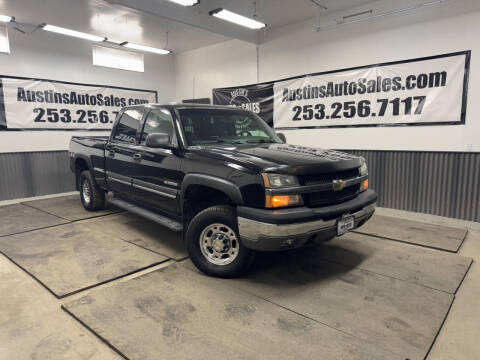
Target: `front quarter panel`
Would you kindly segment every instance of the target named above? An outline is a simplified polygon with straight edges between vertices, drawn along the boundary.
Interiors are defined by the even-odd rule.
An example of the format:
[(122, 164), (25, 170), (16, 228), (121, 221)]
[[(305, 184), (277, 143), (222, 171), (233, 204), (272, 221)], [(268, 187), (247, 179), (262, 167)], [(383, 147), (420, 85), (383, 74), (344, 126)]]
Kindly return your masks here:
[(185, 177), (182, 183), (182, 199), (184, 193), (189, 185), (194, 184), (209, 186), (224, 192), (235, 204), (254, 207), (262, 207), (264, 203), (264, 191), (263, 182), (259, 173), (246, 168), (236, 163), (207, 158), (191, 152), (185, 154), (185, 158), (182, 162), (182, 171)]

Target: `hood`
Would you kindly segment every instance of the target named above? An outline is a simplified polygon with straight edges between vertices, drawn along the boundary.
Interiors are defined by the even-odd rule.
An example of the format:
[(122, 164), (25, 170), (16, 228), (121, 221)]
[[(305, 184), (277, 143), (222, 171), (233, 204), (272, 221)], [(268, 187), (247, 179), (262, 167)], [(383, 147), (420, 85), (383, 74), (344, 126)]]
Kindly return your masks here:
[(329, 150), (284, 144), (267, 144), (229, 145), (221, 144), (221, 145), (194, 147), (190, 149), (199, 155), (217, 159), (237, 164), (252, 169), (261, 171), (300, 175), (336, 172), (351, 169), (362, 165), (363, 159), (353, 155), (333, 150)]

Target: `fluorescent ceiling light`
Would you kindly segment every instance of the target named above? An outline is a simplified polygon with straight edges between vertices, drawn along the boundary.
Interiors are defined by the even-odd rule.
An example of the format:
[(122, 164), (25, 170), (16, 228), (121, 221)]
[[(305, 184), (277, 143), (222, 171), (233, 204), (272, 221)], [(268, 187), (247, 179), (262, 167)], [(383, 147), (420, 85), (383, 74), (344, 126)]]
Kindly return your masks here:
[(439, 5), (447, 1), (448, 0), (436, 0), (420, 4), (405, 8), (399, 9), (377, 14), (372, 15), (364, 18), (356, 19), (348, 21), (341, 22), (331, 25), (317, 27), (317, 31), (321, 31), (330, 29), (338, 26), (356, 23), (363, 22), (379, 18), (410, 12), (424, 8)]
[(2, 22), (6, 23), (11, 22), (15, 20), (15, 18), (10, 16), (4, 15), (0, 15), (0, 22)]
[(199, 0), (169, 0), (167, 1), (173, 2), (180, 5), (185, 6), (193, 6), (199, 3)]
[(106, 38), (77, 31), (64, 28), (51, 25), (47, 24), (45, 24), (42, 28), (47, 31), (53, 32), (65, 35), (79, 38), (96, 42), (101, 42), (106, 40)]
[(221, 8), (215, 10), (211, 10), (209, 14), (215, 17), (252, 29), (260, 29), (266, 27), (266, 24), (260, 22), (249, 18)]
[(120, 44), (122, 46), (133, 49), (148, 52), (164, 55), (171, 53), (169, 52), (171, 51), (167, 50), (156, 48), (151, 47), (137, 44), (128, 42), (125, 42)]
[(9, 43), (7, 26), (5, 25), (0, 25), (0, 53), (10, 54), (10, 50)]
[(144, 72), (144, 55), (141, 53), (115, 49), (94, 45), (92, 47), (93, 65), (106, 67), (139, 72)]

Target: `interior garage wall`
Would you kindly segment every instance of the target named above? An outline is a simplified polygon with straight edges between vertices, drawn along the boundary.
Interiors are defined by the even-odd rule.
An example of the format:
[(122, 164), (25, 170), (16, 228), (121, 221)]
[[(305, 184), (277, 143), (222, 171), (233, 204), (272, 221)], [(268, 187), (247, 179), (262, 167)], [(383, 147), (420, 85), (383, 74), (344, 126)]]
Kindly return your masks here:
[(398, 209), (415, 212), (427, 213), (442, 216), (480, 222), (480, 153), (450, 152), (387, 151), (367, 150), (345, 150), (345, 151), (365, 158), (369, 166), (370, 186), (377, 191), (378, 197), (377, 206)]
[(4, 200), (31, 197), (49, 194), (69, 192), (75, 190), (75, 180), (73, 175), (69, 169), (69, 158), (68, 151), (50, 151), (46, 152), (28, 152), (6, 153), (0, 154), (0, 173), (2, 176), (0, 183), (0, 200)]
[[(366, 157), (371, 164), (372, 186), (379, 192), (379, 206), (429, 213), (480, 222), (478, 189), (480, 185), (478, 170), (480, 153), (480, 123), (477, 119), (480, 109), (480, 63), (476, 54), (480, 52), (480, 3), (475, 0), (450, 0), (444, 4), (421, 10), (409, 15), (387, 17), (370, 22), (348, 25), (339, 28), (317, 33), (315, 19), (269, 31), (257, 51), (255, 45), (232, 41), (182, 54), (176, 57), (177, 99), (192, 94), (192, 77), (197, 76), (196, 86), (201, 89), (201, 95), (211, 97), (212, 88), (256, 83), (255, 76), (249, 72), (257, 68), (258, 83), (298, 75), (465, 50), (472, 50), (466, 125), (455, 126), (436, 126), (316, 129), (284, 131), (289, 143), (335, 149), (345, 149)], [(393, 1), (379, 1), (379, 11), (404, 7)], [(321, 23), (328, 23), (341, 14), (333, 14), (327, 18), (321, 17)], [(196, 59), (208, 56), (209, 61), (198, 64)], [(370, 8), (360, 7), (347, 12), (352, 13)], [(202, 73), (216, 75), (201, 77)], [(235, 49), (244, 49), (241, 55)], [(187, 71), (188, 76), (179, 75)]]
[(176, 79), (176, 97), (178, 102), (184, 99), (212, 98), (212, 89), (218, 87), (223, 87), (255, 83), (258, 81), (257, 74), (257, 47), (252, 44), (237, 40), (233, 40), (175, 55)]
[[(175, 99), (175, 81), (173, 56), (163, 56), (145, 54), (145, 73), (140, 73), (92, 66), (92, 43), (41, 31), (37, 31), (29, 35), (22, 35), (9, 26), (11, 55), (0, 54), (0, 75), (41, 78), (84, 83), (119, 86), (133, 88), (158, 90), (159, 101), (168, 103)], [(20, 198), (64, 192), (74, 190), (74, 181), (70, 173), (67, 152), (71, 136), (94, 135), (106, 135), (106, 132), (48, 131), (0, 131), (0, 200)]]

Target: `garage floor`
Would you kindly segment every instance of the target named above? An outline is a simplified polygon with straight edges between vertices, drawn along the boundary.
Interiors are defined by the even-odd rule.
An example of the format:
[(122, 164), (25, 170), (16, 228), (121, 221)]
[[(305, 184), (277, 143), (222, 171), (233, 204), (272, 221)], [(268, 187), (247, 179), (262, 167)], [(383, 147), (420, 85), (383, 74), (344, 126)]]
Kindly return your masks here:
[(247, 359), (260, 358), (285, 359), (476, 359), (480, 352), (478, 319), (480, 315), (480, 270), (476, 261), (480, 253), (480, 224), (380, 208), (371, 222), (357, 233), (349, 233), (328, 243), (288, 252), (259, 254), (251, 271), (242, 279), (224, 280), (206, 277), (194, 268), (177, 236), (149, 221), (113, 209), (93, 214), (82, 210), (78, 195), (0, 206), (0, 314), (0, 359)]

